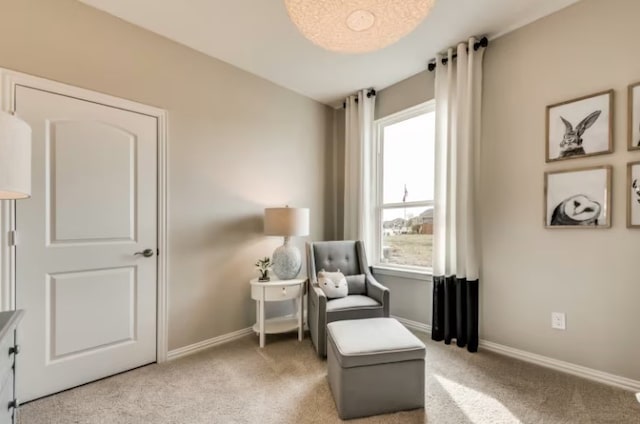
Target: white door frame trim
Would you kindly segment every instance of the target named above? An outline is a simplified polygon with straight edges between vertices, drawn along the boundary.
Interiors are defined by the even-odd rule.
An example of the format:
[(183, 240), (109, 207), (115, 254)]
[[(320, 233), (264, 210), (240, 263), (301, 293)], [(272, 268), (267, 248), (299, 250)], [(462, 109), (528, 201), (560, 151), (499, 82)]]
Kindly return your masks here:
[[(158, 152), (157, 163), (158, 174), (157, 178), (158, 188), (158, 246), (159, 251), (157, 277), (157, 334), (156, 359), (158, 363), (167, 361), (168, 350), (168, 184), (168, 150), (167, 146), (168, 126), (168, 115), (166, 110), (97, 92), (5, 69), (0, 68), (0, 108), (5, 111), (14, 111), (15, 91), (17, 86), (26, 86), (91, 102), (147, 115), (157, 119), (158, 127)], [(10, 232), (15, 230), (15, 201), (0, 201), (0, 311), (15, 309), (15, 288), (16, 284), (15, 273), (15, 248), (10, 245)]]

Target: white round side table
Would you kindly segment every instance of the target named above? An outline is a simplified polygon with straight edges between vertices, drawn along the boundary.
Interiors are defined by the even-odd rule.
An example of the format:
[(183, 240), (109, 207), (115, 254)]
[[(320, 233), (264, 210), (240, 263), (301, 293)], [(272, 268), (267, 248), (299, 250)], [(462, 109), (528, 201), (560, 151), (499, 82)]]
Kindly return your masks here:
[[(256, 322), (252, 328), (260, 337), (260, 347), (263, 348), (265, 344), (265, 334), (272, 334), (283, 333), (298, 330), (298, 340), (303, 341), (304, 311), (303, 298), (306, 291), (306, 278), (299, 278), (288, 280), (273, 280), (266, 282), (259, 282), (257, 278), (250, 281), (251, 287), (251, 296), (256, 302)], [(293, 300), (296, 306), (296, 314), (293, 316), (280, 317), (265, 319), (265, 302)]]

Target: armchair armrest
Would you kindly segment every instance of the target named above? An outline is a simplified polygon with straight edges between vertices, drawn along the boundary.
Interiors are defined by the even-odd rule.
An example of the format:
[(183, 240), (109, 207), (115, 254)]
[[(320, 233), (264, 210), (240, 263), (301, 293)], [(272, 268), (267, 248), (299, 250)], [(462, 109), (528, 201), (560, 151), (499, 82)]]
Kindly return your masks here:
[(319, 355), (322, 355), (326, 348), (326, 308), (327, 298), (323, 291), (320, 289), (315, 278), (311, 278), (309, 281), (308, 302), (308, 312), (307, 321), (312, 342), (316, 348)]
[(322, 305), (326, 312), (326, 306), (327, 298), (325, 294), (319, 287), (316, 280), (309, 280), (309, 300), (313, 302), (318, 306)]
[(385, 317), (388, 317), (390, 313), (390, 293), (389, 289), (378, 282), (369, 271), (365, 274), (366, 280), (367, 292), (368, 296), (380, 303), (383, 307)]

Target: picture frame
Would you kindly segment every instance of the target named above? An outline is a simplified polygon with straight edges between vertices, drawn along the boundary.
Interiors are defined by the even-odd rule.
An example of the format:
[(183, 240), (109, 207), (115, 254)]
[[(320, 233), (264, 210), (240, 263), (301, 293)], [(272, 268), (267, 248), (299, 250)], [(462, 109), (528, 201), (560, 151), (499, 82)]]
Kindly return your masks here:
[(560, 228), (602, 229), (611, 227), (611, 199), (612, 167), (609, 165), (545, 172), (544, 191), (544, 227), (553, 229)]
[(546, 144), (545, 151), (547, 163), (557, 161), (581, 158), (612, 153), (613, 147), (614, 89), (611, 89), (547, 106), (546, 111)]
[(628, 151), (640, 150), (640, 82), (629, 85), (628, 90)]
[(640, 161), (628, 163), (627, 168), (627, 228), (640, 228)]

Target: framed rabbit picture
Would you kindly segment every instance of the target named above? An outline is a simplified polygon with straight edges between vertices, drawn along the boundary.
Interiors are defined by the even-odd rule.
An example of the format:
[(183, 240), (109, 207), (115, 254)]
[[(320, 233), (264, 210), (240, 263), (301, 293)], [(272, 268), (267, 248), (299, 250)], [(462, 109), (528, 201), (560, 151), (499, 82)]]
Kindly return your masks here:
[(609, 153), (613, 152), (613, 89), (556, 104), (547, 106), (546, 121), (546, 162), (573, 159)]
[(628, 150), (640, 150), (640, 83), (635, 83), (637, 84), (630, 85), (628, 89)]
[(611, 182), (612, 166), (607, 166), (592, 167), (545, 173), (545, 227), (550, 228), (609, 228), (611, 224)]
[(627, 204), (627, 228), (640, 228), (640, 162), (628, 163)]

